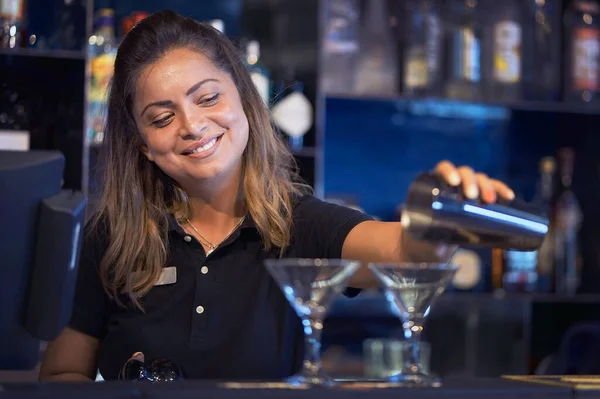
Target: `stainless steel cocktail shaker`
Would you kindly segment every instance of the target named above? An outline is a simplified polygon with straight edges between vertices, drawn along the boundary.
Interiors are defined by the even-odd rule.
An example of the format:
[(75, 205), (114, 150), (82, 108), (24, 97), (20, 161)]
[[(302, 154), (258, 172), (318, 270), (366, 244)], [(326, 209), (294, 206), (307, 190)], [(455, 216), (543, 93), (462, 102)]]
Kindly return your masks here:
[(401, 220), (404, 231), (416, 239), (452, 244), (527, 251), (535, 250), (540, 247), (548, 228), (549, 220), (539, 209), (518, 200), (507, 202), (500, 199), (497, 203), (490, 204), (477, 200), (466, 199), (462, 193), (462, 187), (454, 187), (447, 184), (437, 175), (429, 173), (420, 174), (410, 186), (406, 201), (402, 207)]

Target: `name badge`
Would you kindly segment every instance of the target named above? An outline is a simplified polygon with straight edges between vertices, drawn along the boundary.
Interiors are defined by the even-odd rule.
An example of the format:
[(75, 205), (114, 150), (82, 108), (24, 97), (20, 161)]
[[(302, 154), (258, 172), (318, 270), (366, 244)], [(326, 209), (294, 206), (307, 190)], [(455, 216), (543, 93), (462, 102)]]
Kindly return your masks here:
[(174, 267), (167, 267), (163, 268), (160, 276), (158, 280), (154, 285), (154, 286), (158, 286), (172, 284), (176, 283), (177, 279), (177, 271), (176, 267), (172, 266)]

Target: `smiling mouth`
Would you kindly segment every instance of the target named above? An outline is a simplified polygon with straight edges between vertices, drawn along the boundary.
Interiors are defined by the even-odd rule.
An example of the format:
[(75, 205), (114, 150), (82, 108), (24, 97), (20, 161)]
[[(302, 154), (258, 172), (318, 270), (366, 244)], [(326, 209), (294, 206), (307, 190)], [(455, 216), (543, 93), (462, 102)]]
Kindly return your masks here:
[(215, 137), (201, 146), (196, 148), (192, 150), (185, 151), (181, 154), (183, 155), (187, 155), (200, 154), (204, 152), (208, 151), (214, 147), (221, 138), (224, 135), (220, 135)]

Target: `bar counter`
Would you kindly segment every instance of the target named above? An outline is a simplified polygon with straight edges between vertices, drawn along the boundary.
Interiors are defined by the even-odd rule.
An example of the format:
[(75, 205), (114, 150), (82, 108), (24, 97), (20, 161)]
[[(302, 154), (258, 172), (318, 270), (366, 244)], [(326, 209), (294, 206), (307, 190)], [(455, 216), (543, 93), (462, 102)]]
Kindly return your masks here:
[[(600, 398), (599, 384), (588, 389), (574, 384), (554, 382), (545, 383), (527, 382), (504, 378), (482, 379), (459, 379), (449, 378), (444, 380), (442, 388), (403, 388), (391, 387), (375, 389), (369, 386), (374, 383), (362, 382), (341, 383), (336, 388), (287, 389), (279, 388), (280, 382), (252, 383), (214, 382), (188, 380), (171, 383), (156, 384), (118, 381), (91, 383), (36, 383), (22, 384), (12, 383), (0, 385), (0, 399), (14, 398), (18, 399), (99, 398), (124, 399), (130, 398), (184, 399), (260, 399), (264, 398), (291, 399), (369, 399), (386, 398), (477, 399), (505, 399), (509, 398), (534, 399)], [(264, 384), (275, 386), (274, 388), (264, 388)]]

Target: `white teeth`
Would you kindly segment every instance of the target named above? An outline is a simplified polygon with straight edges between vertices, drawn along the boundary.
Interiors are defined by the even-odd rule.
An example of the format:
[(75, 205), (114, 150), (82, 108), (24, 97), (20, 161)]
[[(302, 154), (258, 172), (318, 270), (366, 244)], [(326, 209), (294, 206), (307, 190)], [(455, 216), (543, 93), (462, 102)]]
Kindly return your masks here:
[(205, 151), (213, 147), (216, 143), (218, 138), (216, 137), (214, 138), (203, 146), (196, 149), (191, 152), (194, 153), (198, 153), (204, 151)]

